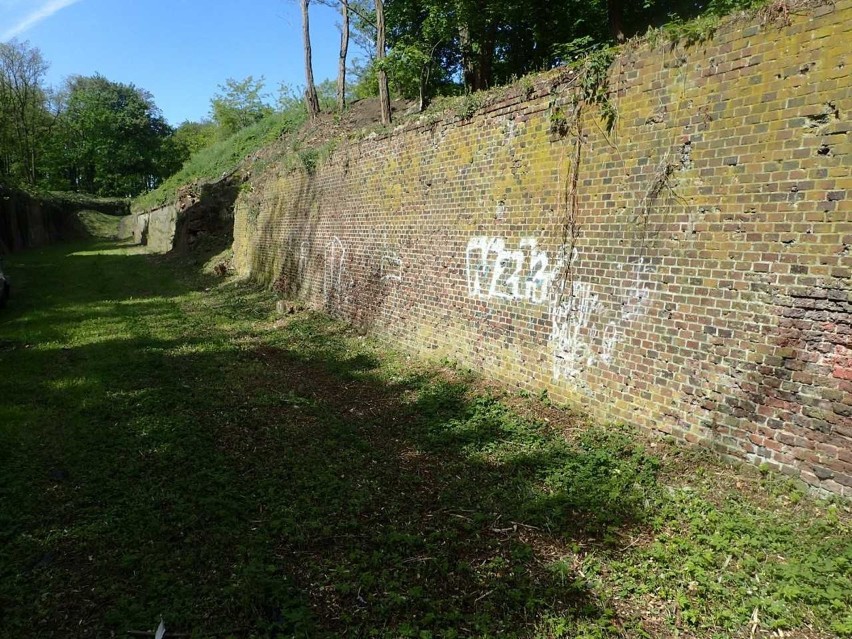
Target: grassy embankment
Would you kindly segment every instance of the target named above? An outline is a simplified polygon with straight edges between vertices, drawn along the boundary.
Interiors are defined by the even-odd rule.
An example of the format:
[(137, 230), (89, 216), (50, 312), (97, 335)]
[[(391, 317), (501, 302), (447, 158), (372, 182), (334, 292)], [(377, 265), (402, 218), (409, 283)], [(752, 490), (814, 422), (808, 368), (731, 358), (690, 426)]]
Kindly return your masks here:
[(781, 628), (786, 638), (852, 635), (852, 527), (848, 504), (816, 502), (780, 478), (725, 466), (710, 456), (644, 440), (625, 429), (590, 425), (582, 415), (551, 406), (545, 398), (522, 397), (489, 387), (465, 371), (409, 359), (318, 314), (302, 313), (278, 319), (270, 293), (189, 273), (181, 264), (112, 245), (80, 245), (16, 254), (7, 259), (16, 289), (9, 308), (0, 314), (0, 615), (3, 637), (106, 636), (155, 627), (161, 614), (172, 631), (282, 637), (759, 637)]
[(117, 216), (103, 214), (96, 211), (86, 210), (82, 210), (77, 215), (87, 233), (93, 237), (98, 238), (113, 240), (118, 237), (119, 226), (121, 218)]
[(214, 180), (236, 169), (247, 157), (276, 140), (281, 136), (298, 128), (306, 117), (300, 108), (295, 108), (286, 112), (273, 114), (255, 124), (245, 128), (193, 154), (178, 172), (171, 176), (158, 188), (136, 198), (133, 203), (134, 210), (144, 210), (154, 208), (174, 201), (178, 188), (198, 180)]

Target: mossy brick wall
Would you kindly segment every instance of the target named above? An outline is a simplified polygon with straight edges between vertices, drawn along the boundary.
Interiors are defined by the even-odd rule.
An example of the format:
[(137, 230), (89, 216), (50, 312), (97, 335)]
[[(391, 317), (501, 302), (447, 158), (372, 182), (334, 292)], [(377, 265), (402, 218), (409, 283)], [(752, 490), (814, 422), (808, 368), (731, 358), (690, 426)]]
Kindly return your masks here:
[(153, 252), (166, 253), (176, 249), (192, 248), (203, 237), (213, 235), (230, 244), (232, 240), (234, 203), (240, 190), (241, 178), (232, 173), (212, 182), (190, 184), (180, 189), (174, 203), (147, 210), (134, 210), (119, 226), (119, 239), (133, 239), (138, 244), (145, 244)]
[(79, 238), (85, 236), (85, 231), (78, 219), (74, 209), (50, 199), (39, 199), (21, 191), (3, 188), (0, 184), (0, 255), (9, 252), (38, 247), (61, 241)]
[(711, 42), (690, 46), (629, 47), (612, 66), (609, 83), (619, 118), (608, 135), (596, 107), (574, 108), (576, 75), (561, 69), (517, 86), (470, 118), (409, 124), (389, 134), (340, 145), (328, 160), (308, 171), (274, 167), (243, 191), (236, 205), (235, 260), (237, 269), (388, 338), (396, 346), (453, 358), (507, 384), (533, 392), (545, 389), (557, 400), (579, 400), (600, 418), (627, 422), (797, 476), (825, 491), (852, 495), (852, 208), (850, 196), (852, 85), (852, 0), (840, 0), (777, 20), (764, 17), (725, 25)]
[(40, 196), (0, 185), (0, 255), (8, 252), (39, 247), (58, 242), (80, 239), (89, 235), (78, 217), (81, 211), (95, 211), (109, 215), (124, 216), (130, 211), (127, 202), (117, 199), (99, 199), (71, 194), (56, 193)]

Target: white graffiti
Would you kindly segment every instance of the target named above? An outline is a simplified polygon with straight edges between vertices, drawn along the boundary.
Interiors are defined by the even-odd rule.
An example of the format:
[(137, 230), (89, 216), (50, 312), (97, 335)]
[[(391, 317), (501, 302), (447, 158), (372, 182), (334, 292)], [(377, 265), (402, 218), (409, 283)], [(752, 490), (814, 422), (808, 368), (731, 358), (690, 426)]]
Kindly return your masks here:
[[(641, 258), (623, 263), (614, 263), (614, 269), (623, 274), (623, 278), (615, 288), (615, 294), (606, 296), (606, 305), (602, 298), (604, 289), (595, 290), (591, 283), (580, 281), (573, 282), (572, 290), (565, 301), (561, 303), (554, 299), (551, 305), (551, 340), (554, 356), (553, 379), (576, 377), (586, 369), (600, 363), (611, 364), (618, 346), (623, 340), (631, 322), (639, 319), (647, 313), (651, 290), (650, 276), (655, 270)], [(575, 254), (571, 267), (577, 269), (579, 256)]]
[(324, 256), (325, 257), (324, 268), (323, 293), (327, 303), (332, 301), (332, 298), (339, 298), (342, 291), (342, 279), (343, 275), (346, 250), (343, 244), (339, 238), (335, 236), (326, 244)]
[(647, 313), (651, 293), (649, 276), (655, 272), (654, 268), (647, 263), (644, 257), (633, 262), (619, 267), (625, 274), (624, 287), (620, 296), (616, 299), (617, 309), (615, 318), (609, 321), (604, 332), (601, 355), (603, 361), (610, 363), (616, 346), (622, 339), (629, 323), (639, 319)]
[(397, 253), (391, 251), (387, 251), (381, 256), (380, 273), (381, 280), (386, 281), (402, 282), (402, 260)]
[(466, 252), (466, 274), (469, 294), (473, 297), (481, 299), (496, 298), (510, 300), (526, 300), (536, 304), (546, 303), (552, 275), (549, 269), (549, 259), (546, 252), (538, 250), (536, 238), (521, 238), (517, 249), (508, 250), (504, 238), (479, 236), (469, 240)]
[(403, 270), (404, 262), (401, 256), (401, 247), (398, 242), (389, 240), (387, 231), (382, 231), (382, 238), (378, 241), (379, 263), (379, 277), (381, 282), (390, 282), (401, 283), (403, 280)]
[(655, 270), (642, 259), (633, 259), (613, 267), (624, 275), (614, 294), (606, 294), (609, 289), (591, 282), (575, 279), (572, 274), (579, 271), (581, 254), (574, 248), (569, 259), (561, 251), (553, 261), (544, 250), (539, 249), (536, 238), (522, 238), (515, 249), (507, 248), (506, 239), (498, 237), (475, 236), (468, 243), (466, 253), (466, 276), (469, 296), (483, 300), (495, 299), (548, 305), (550, 331), (549, 340), (553, 355), (552, 375), (555, 380), (576, 378), (587, 369), (601, 363), (610, 364), (631, 323), (647, 314), (651, 291), (650, 276)]
[(574, 377), (588, 366), (594, 365), (596, 361), (597, 324), (595, 320), (600, 317), (602, 309), (600, 295), (594, 291), (589, 283), (579, 281), (565, 284), (573, 290), (566, 290), (560, 297), (554, 296), (550, 306), (551, 332), (550, 338), (553, 351), (553, 379)]
[(646, 265), (642, 258), (632, 272), (630, 285), (625, 289), (625, 293), (621, 303), (620, 319), (624, 321), (631, 321), (643, 315), (647, 312), (647, 307), (650, 292), (647, 287), (648, 285), (647, 278), (642, 278), (642, 274), (649, 274), (653, 273), (654, 269)]

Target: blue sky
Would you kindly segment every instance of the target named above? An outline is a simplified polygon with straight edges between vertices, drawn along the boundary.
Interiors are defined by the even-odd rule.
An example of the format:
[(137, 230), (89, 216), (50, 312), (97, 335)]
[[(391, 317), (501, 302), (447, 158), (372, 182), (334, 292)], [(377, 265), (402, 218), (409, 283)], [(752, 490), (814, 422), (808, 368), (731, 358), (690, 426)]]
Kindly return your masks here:
[[(265, 77), (267, 90), (274, 93), (282, 81), (296, 87), (304, 84), (300, 10), (295, 0), (0, 0), (0, 40), (5, 41), (15, 37), (39, 48), (50, 65), (48, 84), (59, 85), (68, 75), (100, 73), (111, 80), (132, 84), (150, 91), (169, 122), (174, 125), (186, 120), (198, 120), (208, 115), (210, 98), (227, 78)], [(311, 26), (315, 80), (336, 77), (339, 37), (337, 11), (311, 3)]]

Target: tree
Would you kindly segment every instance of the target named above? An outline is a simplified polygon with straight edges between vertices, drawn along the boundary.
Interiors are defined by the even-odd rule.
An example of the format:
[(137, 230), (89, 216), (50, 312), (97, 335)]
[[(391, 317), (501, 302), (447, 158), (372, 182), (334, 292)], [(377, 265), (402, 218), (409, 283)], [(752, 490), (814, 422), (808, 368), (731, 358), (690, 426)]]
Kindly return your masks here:
[(7, 43), (0, 43), (0, 174), (19, 179), (28, 184), (35, 184), (38, 178), (39, 156), (53, 120), (47, 107), (48, 95), (43, 82), (48, 65), (37, 48), (30, 47), (28, 43), (14, 40)]
[(457, 42), (456, 28), (452, 13), (447, 10), (446, 0), (422, 0), (415, 2), (408, 0), (390, 0), (386, 6), (390, 48), (387, 64), (390, 82), (396, 92), (404, 98), (418, 98), (421, 112), (426, 107), (434, 94), (453, 87), (453, 75), (458, 65), (458, 57), (454, 46)]
[(376, 41), (376, 55), (377, 71), (379, 87), (379, 97), (381, 108), (382, 125), (389, 125), (391, 122), (391, 112), (387, 73), (384, 65), (386, 42), (386, 32), (384, 15), (383, 0), (375, 0), (377, 32)]
[(185, 159), (203, 149), (211, 145), (215, 142), (217, 125), (210, 121), (195, 122), (189, 121), (185, 121), (177, 127), (171, 137), (174, 144), (178, 149), (183, 149), (179, 152)]
[[(365, 27), (375, 32), (375, 22), (369, 14), (369, 10), (364, 6), (366, 0), (314, 0), (317, 2), (331, 8), (339, 8), (341, 12), (341, 40), (336, 95), (337, 109), (342, 112), (346, 104), (346, 88), (347, 62), (350, 39), (354, 39), (357, 45), (362, 49), (369, 50), (376, 43), (372, 35), (365, 39), (364, 31)], [(352, 28), (353, 24), (352, 16), (356, 17), (354, 33)]]
[(623, 0), (608, 0), (607, 3), (609, 28), (611, 37), (619, 43), (624, 42), (625, 38), (623, 22)]
[(337, 86), (338, 111), (343, 112), (346, 102), (345, 96), (346, 90), (346, 65), (348, 52), (350, 28), (349, 9), (349, 4), (348, 0), (341, 0), (341, 15), (342, 19), (341, 28), (341, 41), (339, 59), (339, 65)]
[(150, 93), (134, 86), (109, 81), (101, 75), (89, 77), (76, 76), (67, 81), (65, 110), (60, 119), (61, 129), (58, 138), (60, 150), (56, 155), (58, 165), (54, 168), (64, 175), (66, 188), (113, 196), (131, 196), (156, 186), (171, 170), (171, 163), (163, 160), (164, 141), (170, 137), (172, 130), (162, 117)]
[(467, 91), (477, 91), (489, 88), (493, 83), (493, 63), (496, 46), (496, 38), (498, 30), (498, 13), (493, 5), (497, 3), (487, 0), (464, 0), (459, 2), (458, 21), (458, 29), (464, 84)]
[(211, 101), (211, 117), (218, 127), (221, 135), (227, 137), (238, 131), (259, 121), (271, 113), (273, 109), (265, 103), (266, 94), (263, 93), (265, 82), (263, 76), (256, 81), (251, 75), (240, 81), (230, 78), (226, 80), (225, 84), (219, 86), (220, 92), (214, 95)]
[(301, 5), (305, 62), (306, 83), (305, 98), (306, 105), (310, 119), (313, 120), (319, 115), (319, 102), (315, 86), (312, 67), (312, 58), (310, 34), (309, 21), (309, 0), (300, 0)]

